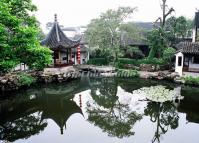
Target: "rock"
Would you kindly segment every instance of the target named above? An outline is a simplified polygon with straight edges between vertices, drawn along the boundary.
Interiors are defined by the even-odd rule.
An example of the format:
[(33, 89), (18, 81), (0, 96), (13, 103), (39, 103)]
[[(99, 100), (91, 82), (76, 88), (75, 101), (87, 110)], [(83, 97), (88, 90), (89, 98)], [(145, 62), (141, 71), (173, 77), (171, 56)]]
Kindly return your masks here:
[(103, 77), (116, 77), (117, 75), (117, 73), (101, 73), (100, 76)]
[(174, 82), (180, 84), (184, 84), (185, 82), (185, 80), (181, 79), (183, 78), (177, 77), (175, 79), (174, 77)]
[(86, 71), (90, 71), (95, 73), (99, 72), (97, 73), (104, 73), (115, 72), (116, 68), (115, 70), (115, 67), (109, 66), (101, 66), (87, 65), (81, 65), (76, 68), (79, 70)]
[(126, 64), (125, 63), (124, 68), (127, 69), (139, 70), (140, 68), (131, 64)]
[(9, 80), (4, 79), (3, 78), (0, 82), (3, 84), (4, 84)]
[(173, 79), (177, 78), (175, 77), (180, 77), (180, 75), (176, 72), (174, 72), (170, 74), (170, 78)]
[(141, 64), (140, 66), (140, 70), (143, 71), (154, 72), (156, 68), (155, 65), (147, 64)]

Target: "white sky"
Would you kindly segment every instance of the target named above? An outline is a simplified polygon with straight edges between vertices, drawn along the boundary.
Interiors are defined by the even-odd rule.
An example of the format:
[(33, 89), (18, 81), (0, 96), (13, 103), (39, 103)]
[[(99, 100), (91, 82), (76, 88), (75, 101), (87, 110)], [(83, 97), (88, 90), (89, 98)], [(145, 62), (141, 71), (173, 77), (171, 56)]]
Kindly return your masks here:
[[(161, 13), (160, 4), (161, 0), (33, 0), (33, 3), (38, 6), (38, 10), (35, 15), (41, 23), (43, 30), (45, 30), (45, 25), (47, 22), (54, 21), (54, 14), (57, 13), (59, 23), (62, 25), (70, 27), (84, 25), (88, 24), (91, 19), (96, 18), (100, 15), (101, 12), (105, 12), (108, 9), (114, 9), (120, 6), (123, 6), (138, 7), (138, 11), (133, 14), (131, 18), (131, 21), (141, 21), (148, 22), (155, 21), (158, 16), (159, 18)], [(172, 15), (177, 16), (181, 16), (181, 15), (185, 16), (189, 18), (193, 18), (197, 7), (199, 10), (199, 0), (167, 0), (168, 7), (172, 7), (177, 11)]]

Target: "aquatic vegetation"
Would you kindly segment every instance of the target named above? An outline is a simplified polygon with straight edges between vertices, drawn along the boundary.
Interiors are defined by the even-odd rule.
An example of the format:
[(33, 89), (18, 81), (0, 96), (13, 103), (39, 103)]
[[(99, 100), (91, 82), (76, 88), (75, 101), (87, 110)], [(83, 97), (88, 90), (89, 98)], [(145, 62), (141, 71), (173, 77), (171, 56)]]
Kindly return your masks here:
[(173, 89), (175, 90), (166, 89), (166, 87), (161, 85), (158, 86), (144, 87), (140, 89), (133, 91), (133, 94), (139, 94), (146, 97), (148, 100), (156, 102), (161, 102), (172, 101), (176, 99), (179, 99), (180, 100), (184, 98), (180, 95), (180, 92), (176, 89), (177, 90)]

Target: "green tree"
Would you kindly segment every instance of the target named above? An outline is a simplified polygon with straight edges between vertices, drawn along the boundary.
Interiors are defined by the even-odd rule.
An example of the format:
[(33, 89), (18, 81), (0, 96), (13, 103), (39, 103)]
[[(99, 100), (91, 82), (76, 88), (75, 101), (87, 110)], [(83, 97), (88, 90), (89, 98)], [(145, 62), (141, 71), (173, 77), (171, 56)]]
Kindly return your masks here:
[(176, 51), (174, 48), (170, 47), (169, 47), (165, 49), (163, 53), (163, 58), (166, 62), (167, 60), (170, 65), (172, 62), (172, 58), (173, 58), (176, 56), (174, 55)]
[(140, 59), (144, 57), (145, 56), (141, 50), (137, 47), (135, 47), (127, 46), (126, 52), (125, 53), (125, 57), (136, 59)]
[(162, 55), (164, 50), (167, 46), (167, 36), (168, 36), (166, 32), (163, 28), (159, 27), (160, 28), (154, 29), (148, 33), (148, 38), (150, 49), (149, 55), (148, 58), (151, 59), (155, 57), (159, 57), (159, 59)]
[[(0, 71), (2, 72), (6, 72), (13, 68), (18, 64), (20, 63), (24, 63), (33, 68), (37, 68), (37, 66), (33, 66), (37, 63), (39, 64), (42, 63), (42, 68), (47, 65), (50, 64), (51, 58), (51, 52), (50, 50), (40, 46), (40, 44), (38, 40), (39, 30), (39, 26), (37, 21), (35, 17), (30, 15), (31, 13), (32, 12), (36, 10), (36, 6), (31, 3), (31, 0), (1, 0), (0, 3), (0, 14), (1, 12), (0, 19), (0, 51), (1, 49), (0, 58)], [(39, 56), (40, 57), (35, 57), (35, 56)], [(43, 54), (40, 53), (42, 52)]]
[(158, 56), (159, 59), (162, 55), (164, 48), (168, 46), (165, 45), (168, 45), (168, 33), (166, 33), (165, 28), (166, 21), (168, 17), (174, 10), (171, 6), (171, 8), (168, 8), (167, 3), (166, 5), (167, 0), (162, 0), (161, 6), (162, 12), (162, 17), (160, 17), (155, 21), (157, 22), (159, 21), (158, 27), (154, 28), (153, 30), (149, 32), (148, 40), (150, 44), (150, 52), (148, 58), (150, 59), (156, 57), (154, 56)]
[(88, 28), (86, 32), (86, 38), (88, 41), (90, 47), (92, 47), (102, 50), (103, 53), (107, 53), (113, 57), (114, 61), (116, 61), (120, 52), (120, 39), (121, 35), (120, 26), (123, 24), (124, 20), (136, 10), (136, 8), (126, 7), (120, 7), (116, 10), (113, 10), (111, 9), (101, 14), (100, 18), (94, 19), (91, 22), (88, 26)]

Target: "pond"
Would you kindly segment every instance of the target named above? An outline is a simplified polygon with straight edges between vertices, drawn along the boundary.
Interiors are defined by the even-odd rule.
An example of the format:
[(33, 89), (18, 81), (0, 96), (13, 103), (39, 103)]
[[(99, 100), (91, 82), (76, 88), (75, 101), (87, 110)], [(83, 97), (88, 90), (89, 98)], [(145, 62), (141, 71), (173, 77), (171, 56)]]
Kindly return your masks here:
[[(0, 142), (31, 143), (79, 143), (139, 143), (199, 143), (198, 135), (199, 129), (199, 88), (175, 85), (167, 82), (162, 82), (150, 80), (114, 78), (94, 78), (82, 77), (81, 79), (65, 83), (47, 85), (43, 85), (22, 91), (7, 94), (5, 98), (1, 98), (0, 103)], [(153, 89), (157, 87), (159, 91), (164, 88), (170, 91), (176, 91), (184, 97), (182, 100), (173, 100), (162, 103), (148, 100), (144, 97), (143, 92), (135, 92), (143, 89), (143, 87), (146, 89)]]

